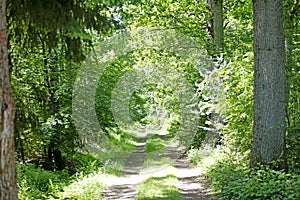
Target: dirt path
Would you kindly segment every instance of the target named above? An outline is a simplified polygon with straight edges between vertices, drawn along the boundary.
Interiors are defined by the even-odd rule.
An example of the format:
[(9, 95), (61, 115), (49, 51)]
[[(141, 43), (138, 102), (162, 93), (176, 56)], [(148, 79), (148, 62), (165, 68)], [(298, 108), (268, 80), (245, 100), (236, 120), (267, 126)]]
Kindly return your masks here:
[(122, 177), (118, 177), (112, 178), (114, 179), (110, 181), (110, 187), (106, 190), (104, 191), (103, 195), (102, 200), (126, 200), (124, 199), (128, 200), (135, 199), (137, 196), (137, 185), (141, 180), (141, 178), (139, 174), (143, 167), (144, 157), (145, 159), (146, 154), (144, 150), (144, 146), (142, 145), (137, 147), (138, 149), (134, 152), (127, 158), (125, 163), (124, 166), (125, 166)]
[(206, 183), (204, 179), (201, 175), (201, 169), (197, 168), (190, 164), (187, 158), (179, 158), (175, 160), (173, 167), (169, 166), (159, 171), (155, 171), (151, 173), (142, 173), (144, 159), (146, 154), (144, 150), (144, 146), (139, 146), (137, 150), (130, 155), (127, 159), (125, 163), (125, 168), (122, 177), (118, 177), (110, 178), (110, 185), (108, 189), (103, 192), (102, 200), (133, 200), (137, 198), (138, 192), (137, 184), (150, 177), (150, 176), (157, 177), (161, 177), (165, 176), (171, 172), (174, 175), (178, 178), (178, 182), (177, 186), (178, 190), (184, 199), (191, 200), (211, 200), (215, 199), (210, 194), (209, 190), (205, 188)]
[(181, 159), (177, 159), (174, 163), (175, 170), (174, 175), (178, 178), (178, 182), (177, 187), (180, 193), (184, 199), (189, 200), (212, 200), (217, 199), (211, 195), (209, 190), (207, 187), (207, 183), (205, 179), (202, 175), (202, 171), (200, 168), (196, 168), (190, 163), (189, 162), (187, 158), (179, 158)]

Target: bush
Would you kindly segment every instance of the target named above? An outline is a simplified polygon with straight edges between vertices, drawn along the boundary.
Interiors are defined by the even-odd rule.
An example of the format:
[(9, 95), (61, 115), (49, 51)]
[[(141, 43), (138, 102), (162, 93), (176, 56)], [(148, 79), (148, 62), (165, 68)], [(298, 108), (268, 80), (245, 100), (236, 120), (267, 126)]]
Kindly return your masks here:
[(103, 162), (102, 164), (99, 160), (89, 153), (78, 153), (74, 154), (72, 159), (75, 163), (76, 161), (76, 171), (84, 174), (88, 174), (93, 172), (97, 170), (101, 167), (103, 166)]
[(210, 147), (206, 149), (204, 148), (196, 149), (198, 148), (192, 148), (188, 150), (187, 155), (190, 162), (197, 166), (201, 166), (205, 167), (211, 165), (209, 164), (213, 163), (216, 158), (214, 157), (217, 155), (213, 155), (217, 152), (215, 149), (213, 151), (212, 147)]
[(17, 164), (18, 181), (19, 199), (35, 199), (33, 200), (40, 199), (49, 199), (50, 196), (55, 197), (57, 191), (61, 190), (64, 186), (68, 184), (68, 173), (65, 171), (56, 171), (54, 172), (45, 170), (40, 168), (36, 168), (31, 164)]
[(233, 162), (235, 161), (228, 159), (224, 159), (226, 160), (220, 161), (209, 170), (208, 174), (212, 181), (215, 190), (219, 193), (220, 199), (234, 199), (251, 200), (255, 199), (264, 200), (270, 199), (275, 200), (285, 200), (300, 199), (300, 176), (288, 174), (281, 171), (276, 171), (266, 166), (261, 166), (253, 169), (249, 168), (246, 162), (238, 163)]
[[(72, 156), (73, 157), (68, 159), (69, 167), (74, 167), (76, 172), (73, 176), (70, 175), (67, 170), (59, 171), (50, 171), (37, 167), (33, 164), (25, 163), (27, 164), (17, 164), (19, 198), (21, 200), (52, 199), (50, 198), (58, 199), (62, 194), (72, 196), (82, 194), (82, 198), (79, 199), (84, 199), (86, 195), (89, 197), (88, 193), (94, 193), (95, 188), (101, 189), (102, 185), (99, 180), (92, 183), (88, 181), (83, 182), (82, 180), (90, 180), (95, 174), (93, 172), (103, 170), (101, 171), (109, 172), (106, 169), (107, 166), (103, 167), (104, 165), (92, 155), (88, 153), (83, 154), (77, 153)], [(70, 192), (72, 187), (76, 188), (80, 182), (82, 189), (76, 193)], [(88, 182), (88, 186), (83, 186), (83, 184)], [(98, 192), (94, 194), (99, 196)], [(65, 188), (66, 192), (62, 192)], [(95, 179), (100, 177), (97, 176)], [(72, 195), (68, 194), (75, 193)]]
[(76, 181), (69, 185), (63, 188), (63, 191), (58, 194), (60, 200), (61, 199), (70, 199), (77, 200), (75, 199), (86, 200), (97, 199), (101, 199), (102, 193), (105, 187), (105, 186), (102, 182), (103, 177), (100, 171), (97, 173), (93, 173), (89, 175), (82, 178), (78, 178)]

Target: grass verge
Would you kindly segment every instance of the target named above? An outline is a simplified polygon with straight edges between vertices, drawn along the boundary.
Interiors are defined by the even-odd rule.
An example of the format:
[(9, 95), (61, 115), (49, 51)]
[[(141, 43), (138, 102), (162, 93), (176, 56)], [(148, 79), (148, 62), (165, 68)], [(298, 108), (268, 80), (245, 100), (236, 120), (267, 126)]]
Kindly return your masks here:
[(137, 200), (183, 200), (176, 186), (177, 180), (177, 178), (173, 175), (168, 175), (164, 177), (151, 177), (142, 182), (138, 184), (138, 195)]

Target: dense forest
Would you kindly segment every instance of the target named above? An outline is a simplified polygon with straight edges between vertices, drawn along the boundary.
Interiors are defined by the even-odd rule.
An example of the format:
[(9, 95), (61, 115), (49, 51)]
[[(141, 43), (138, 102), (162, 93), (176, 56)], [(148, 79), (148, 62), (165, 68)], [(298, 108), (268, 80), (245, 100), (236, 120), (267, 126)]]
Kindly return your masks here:
[[(29, 199), (118, 199), (119, 197), (105, 198), (105, 192), (109, 187), (107, 179), (116, 180), (133, 169), (136, 173), (144, 172), (150, 176), (136, 183), (137, 193), (133, 199), (145, 200), (156, 199), (211, 199), (197, 197), (189, 192), (185, 194), (174, 185), (180, 179), (169, 171), (158, 178), (151, 171), (158, 171), (166, 165), (176, 167), (180, 159), (186, 158), (201, 174), (203, 181), (197, 180), (207, 188), (212, 199), (300, 199), (300, 56), (300, 0), (184, 0), (180, 1), (170, 0), (83, 0), (0, 0), (0, 200)], [(126, 192), (118, 189), (117, 193), (126, 197)], [(195, 169), (186, 167), (186, 173)]]

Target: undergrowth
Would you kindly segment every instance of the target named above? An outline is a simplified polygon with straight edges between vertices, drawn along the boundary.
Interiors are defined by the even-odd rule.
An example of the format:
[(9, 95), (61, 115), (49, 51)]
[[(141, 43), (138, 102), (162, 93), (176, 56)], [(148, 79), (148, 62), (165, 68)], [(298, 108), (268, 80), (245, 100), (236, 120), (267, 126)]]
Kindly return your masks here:
[(60, 171), (51, 171), (45, 170), (39, 167), (37, 168), (32, 164), (17, 164), (18, 182), (18, 195), (20, 200), (52, 199), (76, 199), (80, 200), (101, 199), (102, 192), (106, 186), (101, 182), (105, 174), (109, 174), (118, 175), (111, 165), (117, 166), (113, 162), (101, 163), (90, 155), (74, 155), (78, 164), (76, 173), (72, 175), (69, 174), (67, 169)]
[(25, 200), (48, 199), (52, 197), (56, 197), (58, 191), (59, 191), (70, 182), (69, 174), (65, 171), (60, 172), (59, 170), (54, 172), (45, 170), (40, 168), (36, 168), (31, 164), (17, 164), (18, 182), (18, 195), (20, 200)]
[[(230, 199), (239, 200), (293, 200), (300, 199), (300, 178), (299, 174), (292, 174), (274, 170), (267, 166), (261, 166), (254, 168), (249, 168), (249, 159), (245, 156), (233, 155), (219, 154), (215, 161), (206, 166), (205, 174), (210, 180), (214, 191), (218, 196), (220, 200)], [(190, 158), (199, 158), (193, 161), (204, 165), (204, 159), (209, 159), (202, 157), (195, 157), (195, 150)], [(212, 157), (217, 155), (210, 154), (210, 160), (215, 160)]]

